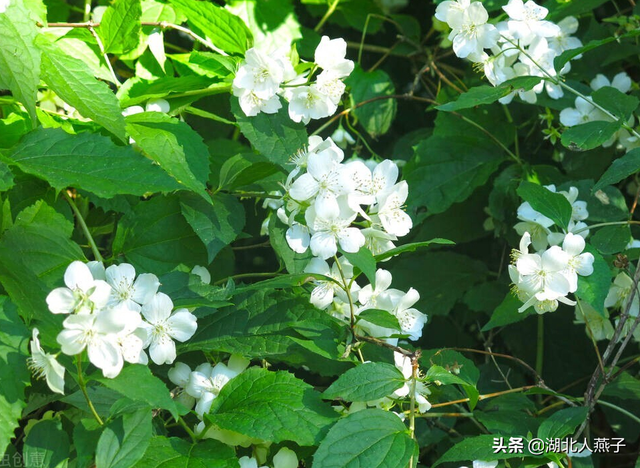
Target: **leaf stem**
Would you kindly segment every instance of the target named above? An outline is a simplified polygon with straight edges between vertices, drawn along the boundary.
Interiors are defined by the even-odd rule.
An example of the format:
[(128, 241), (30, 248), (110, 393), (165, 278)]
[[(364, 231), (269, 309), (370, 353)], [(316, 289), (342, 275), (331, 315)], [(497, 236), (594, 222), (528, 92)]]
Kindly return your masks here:
[[(528, 385), (530, 386), (525, 386), (488, 394), (478, 395), (478, 401), (508, 394), (521, 392), (526, 391), (530, 389), (538, 387), (538, 385)], [(470, 397), (462, 399), (440, 403), (433, 404), (430, 408), (435, 408), (453, 405), (460, 403), (465, 403), (470, 401)]]
[(95, 39), (98, 46), (100, 52), (104, 59), (113, 79), (113, 81), (118, 89), (121, 85), (120, 81), (119, 81), (107, 54), (104, 48), (104, 46), (99, 36), (96, 32), (94, 28), (90, 26), (88, 29)]
[(81, 361), (81, 355), (76, 355), (76, 364), (78, 375), (78, 383), (85, 398), (89, 408), (94, 417), (101, 427), (105, 424), (97, 412), (88, 394), (86, 387), (86, 383), (84, 380)]
[(544, 358), (544, 319), (543, 315), (538, 315), (537, 328), (537, 338), (536, 367), (536, 371), (538, 375), (542, 375), (543, 366)]
[(321, 30), (325, 23), (334, 12), (338, 5), (340, 1), (341, 0), (334, 0), (330, 5), (324, 15), (314, 29), (315, 32), (319, 32)]
[[(415, 409), (416, 405), (416, 389), (418, 373), (419, 369), (418, 356), (415, 355), (411, 358), (412, 372), (410, 388), (410, 398), (409, 421), (409, 426), (410, 434), (411, 438), (415, 440), (417, 445), (417, 440), (415, 434), (415, 421), (416, 413)], [(414, 458), (415, 454), (412, 454), (410, 461), (409, 467), (412, 468), (414, 467)]]
[(88, 241), (96, 261), (103, 262), (103, 259), (93, 238), (79, 210), (71, 196), (67, 193), (69, 192), (63, 190), (62, 192), (63, 196), (69, 204), (71, 208), (75, 215), (76, 219)]
[(177, 420), (178, 424), (185, 430), (191, 439), (194, 444), (198, 442), (198, 439), (194, 432), (191, 430), (181, 416), (179, 416)]
[(579, 234), (583, 232), (587, 231), (591, 229), (596, 228), (608, 226), (621, 225), (636, 224), (640, 224), (640, 221), (626, 220), (628, 221), (610, 222), (600, 223), (587, 226), (584, 228), (574, 231), (573, 230), (573, 234)]

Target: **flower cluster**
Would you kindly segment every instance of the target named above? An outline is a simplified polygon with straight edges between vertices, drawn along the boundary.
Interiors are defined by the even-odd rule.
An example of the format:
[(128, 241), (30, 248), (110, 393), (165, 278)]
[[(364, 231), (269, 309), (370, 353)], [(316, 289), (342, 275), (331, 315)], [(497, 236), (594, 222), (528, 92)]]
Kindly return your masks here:
[[(248, 49), (233, 81), (233, 94), (239, 98), (240, 107), (247, 116), (254, 116), (261, 112), (272, 114), (277, 112), (282, 107), (280, 95), (289, 103), (288, 112), (293, 121), (306, 124), (312, 119), (321, 119), (334, 114), (346, 87), (342, 80), (352, 72), (354, 65), (351, 60), (346, 59), (346, 42), (342, 39), (331, 39), (324, 35), (315, 52), (315, 65), (311, 72), (306, 71), (300, 74), (296, 72), (288, 56), (281, 50), (270, 53), (266, 53), (256, 48)], [(323, 69), (316, 78), (315, 82), (311, 82), (311, 77), (317, 68)]]
[[(560, 70), (554, 70), (554, 59), (567, 50), (582, 47), (580, 40), (572, 36), (578, 29), (578, 20), (573, 17), (566, 17), (557, 24), (545, 19), (548, 13), (547, 9), (530, 0), (525, 3), (521, 0), (509, 0), (508, 4), (502, 7), (508, 16), (508, 20), (499, 22), (495, 25), (488, 23), (489, 16), (481, 2), (467, 0), (443, 1), (438, 5), (435, 16), (439, 20), (448, 24), (451, 29), (449, 38), (452, 42), (454, 51), (459, 58), (467, 58), (483, 68), (487, 79), (495, 86), (519, 76), (537, 76), (545, 78), (555, 78), (570, 71), (570, 62)], [(543, 80), (531, 90), (516, 90), (499, 100), (503, 104), (509, 103), (517, 93), (522, 100), (535, 104), (538, 95), (545, 89), (551, 98), (557, 99), (563, 96), (563, 89), (551, 80)]]
[[(133, 266), (125, 263), (104, 268), (103, 263), (74, 261), (70, 264), (64, 274), (65, 287), (56, 288), (49, 293), (45, 300), (51, 313), (68, 315), (63, 324), (64, 329), (56, 336), (63, 354), (77, 356), (86, 349), (89, 361), (103, 372), (104, 377), (113, 378), (119, 374), (125, 362), (141, 364), (148, 364), (147, 350), (152, 361), (159, 365), (173, 363), (176, 357), (176, 346), (174, 340), (183, 342), (192, 337), (197, 328), (196, 317), (184, 308), (173, 311), (173, 303), (167, 295), (157, 291), (160, 285), (157, 277), (152, 274), (141, 274), (137, 276)], [(60, 376), (64, 371), (54, 363), (55, 359), (43, 351), (37, 338), (38, 332), (34, 330), (31, 364), (36, 373), (45, 374), (51, 390), (61, 392), (63, 381)]]
[[(568, 191), (559, 191), (572, 204), (572, 214), (568, 231), (555, 232), (550, 230), (555, 224), (552, 220), (533, 209), (528, 202), (523, 202), (517, 210), (519, 222), (514, 228), (522, 236), (519, 249), (512, 252), (512, 263), (509, 267), (509, 274), (513, 284), (513, 291), (524, 304), (518, 311), (523, 312), (532, 305), (539, 314), (556, 311), (559, 301), (572, 306), (577, 303), (567, 298), (568, 294), (576, 292), (578, 285), (578, 276), (589, 276), (593, 271), (593, 254), (584, 251), (586, 237), (589, 231), (584, 221), (588, 218), (587, 203), (578, 199), (578, 188), (570, 187)], [(545, 187), (548, 191), (557, 192), (554, 184)], [(530, 253), (528, 248), (532, 245), (536, 252)]]
[[(562, 125), (569, 127), (593, 121), (608, 121), (613, 122), (615, 119), (603, 112), (594, 105), (590, 97), (583, 98), (577, 97), (574, 104), (575, 108), (566, 108), (561, 111), (560, 116), (560, 121)], [(632, 82), (630, 78), (624, 71), (614, 76), (611, 81), (605, 76), (599, 73), (590, 83), (592, 90), (596, 91), (604, 87), (612, 87), (625, 94), (631, 90)], [(621, 128), (610, 139), (601, 145), (606, 148), (611, 146), (618, 142), (619, 145), (627, 151), (640, 146), (640, 140), (634, 136), (625, 128)], [(627, 122), (628, 127), (633, 127), (635, 123), (635, 117), (632, 115)]]

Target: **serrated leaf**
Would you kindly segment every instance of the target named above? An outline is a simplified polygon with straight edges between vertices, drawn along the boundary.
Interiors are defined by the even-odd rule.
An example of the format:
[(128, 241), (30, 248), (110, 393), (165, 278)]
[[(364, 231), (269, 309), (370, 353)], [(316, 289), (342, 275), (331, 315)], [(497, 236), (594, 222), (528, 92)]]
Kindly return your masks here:
[(201, 440), (196, 444), (191, 444), (184, 440), (174, 437), (169, 438), (163, 437), (153, 437), (143, 458), (133, 468), (240, 468), (238, 458), (232, 447), (212, 439)]
[[(125, 366), (117, 377), (112, 379), (98, 376), (93, 379), (98, 381), (107, 387), (134, 401), (143, 402), (154, 408), (164, 409), (170, 412), (176, 419), (179, 413), (178, 408), (173, 400), (167, 387), (161, 380), (154, 376), (146, 365), (133, 364)], [(131, 384), (135, 381), (135, 385)]]
[(291, 440), (302, 446), (309, 446), (318, 444), (338, 415), (328, 404), (322, 401), (320, 395), (308, 384), (285, 371), (271, 372), (262, 368), (253, 367), (245, 371), (225, 385), (213, 403), (210, 412), (206, 417), (220, 428), (233, 431), (247, 436), (277, 443), (286, 440)]
[(349, 415), (345, 418), (338, 421), (331, 429), (314, 454), (313, 468), (358, 468), (362, 467), (373, 468), (406, 468), (412, 456), (417, 456), (418, 448), (416, 443), (411, 437), (406, 427), (395, 414), (377, 409), (366, 409)]
[(84, 117), (91, 119), (117, 136), (121, 141), (126, 142), (125, 133), (125, 125), (118, 100), (107, 84), (96, 79), (90, 67), (82, 61), (64, 53), (57, 44), (44, 40), (36, 41), (42, 52), (42, 78), (47, 84), (60, 98), (73, 107)]
[(27, 343), (30, 333), (18, 315), (14, 305), (10, 302), (6, 296), (0, 296), (0, 322), (2, 326), (0, 330), (0, 387), (2, 391), (0, 395), (0, 453), (4, 453), (14, 435), (14, 430), (18, 427), (23, 409), (26, 405), (24, 391), (30, 380), (30, 374), (28, 370), (26, 360), (29, 355), (27, 348)]
[(375, 289), (376, 265), (376, 260), (369, 249), (365, 247), (361, 247), (358, 252), (354, 253), (346, 252), (342, 252), (345, 258), (355, 267), (366, 276), (370, 283)]
[(436, 109), (443, 111), (454, 111), (493, 103), (515, 91), (520, 89), (527, 91), (531, 89), (541, 81), (540, 77), (521, 76), (507, 81), (497, 86), (490, 86), (484, 85), (475, 87), (462, 94), (454, 101), (442, 105), (436, 106)]
[(70, 457), (70, 447), (68, 435), (63, 429), (60, 420), (49, 419), (37, 422), (30, 430), (25, 440), (25, 444), (23, 453), (24, 465), (27, 468), (56, 468), (65, 460)]
[(640, 170), (640, 148), (634, 148), (621, 157), (613, 161), (612, 163), (594, 186), (592, 192), (602, 189), (608, 185), (612, 185), (617, 183)]
[(382, 253), (375, 256), (375, 260), (379, 262), (400, 254), (407, 252), (414, 252), (433, 245), (455, 245), (455, 242), (445, 239), (440, 238), (436, 238), (428, 241), (424, 241), (406, 244), (400, 246)]
[(593, 121), (571, 127), (562, 132), (561, 141), (564, 146), (570, 149), (588, 150), (593, 149), (601, 145), (611, 139), (615, 133), (622, 127), (620, 122)]
[(142, 13), (140, 0), (117, 0), (106, 9), (102, 17), (99, 28), (97, 30), (102, 39), (105, 52), (120, 55), (128, 52), (136, 48), (140, 40), (141, 27), (140, 22)]
[(209, 164), (209, 152), (201, 137), (186, 123), (159, 112), (146, 112), (126, 117), (127, 130), (138, 146), (152, 159), (179, 183), (207, 198), (206, 185), (210, 171)]
[(206, 247), (208, 256), (208, 263), (211, 263), (220, 251), (236, 239), (244, 227), (245, 223), (244, 209), (241, 203), (231, 195), (219, 193), (209, 197), (210, 203), (195, 195), (185, 194), (180, 197), (181, 212), (183, 216)]
[(345, 401), (358, 402), (364, 402), (376, 400), (390, 395), (405, 384), (405, 380), (403, 374), (394, 366), (388, 363), (376, 362), (367, 362), (349, 370), (343, 374), (322, 394), (325, 399), (343, 398)]
[(2, 31), (2, 41), (0, 41), (0, 81), (9, 88), (17, 100), (23, 103), (29, 113), (34, 128), (37, 122), (35, 107), (40, 75), (41, 53), (34, 43), (38, 30), (28, 11), (21, 0), (13, 0), (7, 4), (6, 10), (0, 16), (0, 31)]
[[(381, 70), (370, 72), (363, 71), (360, 67), (356, 67), (349, 77), (344, 82), (351, 87), (351, 97), (353, 104), (357, 105), (376, 98), (394, 95), (395, 87), (388, 74)], [(397, 104), (395, 99), (381, 99), (356, 107), (353, 111), (359, 122), (371, 136), (375, 138), (386, 133), (389, 129), (396, 115)]]
[(577, 426), (585, 420), (588, 414), (588, 408), (583, 406), (562, 409), (556, 412), (540, 424), (537, 436), (543, 440), (557, 438), (563, 438), (573, 432)]
[(591, 97), (594, 103), (598, 104), (623, 121), (626, 122), (638, 106), (640, 102), (636, 97), (625, 94), (617, 89), (610, 86), (605, 86), (592, 93)]
[(302, 123), (296, 123), (292, 121), (284, 107), (274, 114), (261, 113), (254, 117), (247, 117), (239, 106), (237, 98), (231, 97), (231, 109), (244, 136), (251, 142), (252, 146), (271, 162), (285, 168), (291, 157), (308, 145), (308, 139), (305, 127)]
[(562, 228), (566, 230), (571, 219), (572, 211), (572, 207), (568, 200), (561, 194), (552, 192), (544, 187), (540, 185), (527, 181), (523, 181), (520, 185), (517, 190), (518, 195), (530, 204), (532, 208), (545, 216), (549, 218)]
[[(110, 422), (104, 429), (96, 447), (96, 468), (130, 468), (143, 457), (151, 439), (152, 433), (152, 416), (150, 408), (143, 408), (131, 413), (127, 413)], [(129, 382), (130, 387), (134, 386)]]
[(54, 188), (61, 190), (70, 186), (88, 191), (104, 198), (110, 198), (119, 194), (142, 195), (152, 192), (167, 192), (179, 189), (180, 185), (151, 161), (128, 147), (117, 146), (108, 138), (94, 133), (86, 133), (71, 135), (60, 129), (49, 129), (39, 128), (26, 136), (8, 157), (23, 171), (48, 181)]
[(188, 0), (171, 0), (171, 4), (180, 10), (187, 17), (189, 22), (205, 33), (215, 46), (231, 54), (242, 54), (253, 45), (253, 38), (251, 33), (247, 27), (241, 19), (219, 6), (206, 1)]

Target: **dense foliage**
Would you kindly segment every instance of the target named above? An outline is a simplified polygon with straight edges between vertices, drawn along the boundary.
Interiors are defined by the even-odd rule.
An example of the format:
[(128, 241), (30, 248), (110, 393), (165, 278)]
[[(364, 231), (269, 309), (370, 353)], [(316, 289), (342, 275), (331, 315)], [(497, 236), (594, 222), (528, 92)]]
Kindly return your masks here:
[(640, 10), (633, 0), (444, 0), (219, 0), (0, 0), (0, 415), (0, 465), (51, 468), (261, 467), (296, 468), (471, 466), (475, 468), (640, 466), (640, 304), (636, 207), (640, 196), (640, 130), (635, 113), (639, 104)]

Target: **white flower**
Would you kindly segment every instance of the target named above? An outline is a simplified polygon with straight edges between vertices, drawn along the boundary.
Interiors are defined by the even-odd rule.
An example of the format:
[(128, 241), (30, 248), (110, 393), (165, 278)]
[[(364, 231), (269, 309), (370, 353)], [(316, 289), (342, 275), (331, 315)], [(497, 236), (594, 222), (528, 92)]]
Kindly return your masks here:
[(107, 303), (111, 290), (110, 286), (104, 280), (95, 280), (88, 266), (82, 262), (78, 261), (74, 261), (67, 268), (64, 275), (64, 281), (67, 287), (57, 288), (50, 292), (46, 299), (47, 304), (50, 311), (55, 314), (69, 314), (74, 312), (81, 313), (90, 313), (94, 310), (103, 308)]
[(611, 339), (614, 333), (614, 328), (610, 320), (608, 311), (604, 309), (605, 315), (604, 317), (599, 313), (590, 305), (586, 302), (580, 301), (580, 303), (576, 305), (575, 312), (576, 324), (587, 324), (586, 331), (587, 335), (592, 336), (594, 340), (598, 341), (607, 339), (607, 340)]
[(308, 227), (303, 225), (299, 223), (295, 223), (289, 228), (288, 228), (285, 234), (286, 239), (289, 246), (294, 252), (298, 253), (302, 253), (306, 252), (309, 246), (310, 242), (310, 236)]
[(548, 9), (538, 5), (534, 1), (530, 0), (525, 4), (520, 0), (509, 0), (508, 4), (502, 7), (511, 19), (508, 23), (509, 29), (515, 38), (522, 40), (522, 45), (529, 45), (535, 37), (552, 37), (560, 35), (561, 31), (559, 26), (549, 21), (544, 20), (548, 13)]
[(392, 242), (397, 240), (396, 236), (375, 228), (366, 228), (361, 230), (362, 233), (365, 237), (365, 246), (371, 251), (374, 256), (384, 253), (395, 248), (397, 246)]
[(245, 52), (245, 60), (238, 70), (233, 81), (233, 86), (237, 88), (249, 90), (253, 92), (259, 98), (268, 100), (278, 92), (281, 84), (284, 80), (284, 70), (282, 63), (255, 48), (251, 48)]
[(123, 326), (116, 313), (110, 310), (103, 310), (93, 314), (80, 314), (68, 316), (63, 323), (64, 329), (58, 334), (57, 339), (63, 353), (71, 356), (78, 355), (86, 348), (90, 362), (102, 370), (105, 377), (112, 378), (118, 375), (124, 363), (122, 354), (114, 335), (122, 331)]
[(259, 467), (256, 458), (252, 457), (244, 456), (238, 459), (238, 460), (240, 467), (241, 468), (267, 468), (269, 467), (263, 466)]
[(249, 361), (239, 356), (232, 357), (229, 362), (229, 366), (219, 362), (215, 367), (207, 366), (199, 367), (196, 371), (192, 372), (186, 387), (186, 392), (197, 400), (195, 411), (200, 416), (208, 412), (213, 401), (225, 385), (232, 379), (241, 373), (248, 366)]
[(272, 114), (277, 113), (282, 106), (279, 96), (275, 94), (267, 98), (261, 97), (251, 89), (246, 89), (240, 88), (233, 86), (233, 95), (239, 98), (239, 105), (246, 116), (254, 117), (261, 112), (268, 114)]
[(594, 257), (590, 252), (582, 253), (585, 247), (585, 241), (583, 237), (568, 232), (564, 239), (562, 248), (568, 255), (568, 267), (565, 273), (565, 277), (569, 280), (570, 286), (570, 292), (576, 292), (578, 285), (578, 275), (585, 276), (590, 276), (593, 272), (593, 267)]
[(136, 105), (137, 106), (132, 106), (128, 107), (122, 111), (122, 115), (125, 117), (127, 116), (145, 112), (144, 108), (140, 106)]
[(605, 114), (594, 106), (591, 102), (580, 97), (577, 97), (574, 104), (576, 108), (565, 108), (560, 113), (560, 121), (564, 126), (569, 127), (593, 121), (598, 121), (605, 120), (606, 118)]
[(337, 252), (337, 244), (346, 252), (355, 253), (364, 245), (365, 239), (363, 235), (358, 228), (350, 227), (352, 221), (356, 218), (356, 214), (343, 202), (339, 203), (338, 210), (333, 209), (324, 209), (322, 214), (317, 212), (312, 205), (305, 213), (306, 220), (312, 234), (310, 245), (313, 255), (325, 259), (334, 256)]
[(358, 300), (363, 306), (362, 310), (369, 309), (376, 309), (381, 307), (378, 303), (378, 298), (386, 292), (392, 283), (392, 276), (389, 271), (382, 269), (377, 269), (375, 276), (375, 288), (370, 284), (363, 287), (358, 294)]
[(345, 90), (345, 86), (340, 77), (333, 72), (328, 70), (326, 70), (318, 75), (316, 83), (317, 90), (329, 97), (332, 103), (336, 106), (339, 104)]
[(210, 284), (211, 282), (211, 273), (206, 268), (206, 267), (200, 265), (196, 265), (191, 271), (191, 274), (198, 276), (204, 284)]
[(30, 344), (31, 355), (28, 359), (28, 367), (37, 379), (44, 377), (49, 388), (54, 392), (64, 394), (64, 381), (65, 369), (62, 365), (58, 363), (54, 355), (49, 354), (43, 351), (38, 338), (39, 332), (37, 328), (34, 328), (32, 334), (32, 340)]
[(292, 89), (289, 96), (289, 105), (288, 110), (290, 118), (295, 122), (302, 122), (307, 125), (311, 119), (320, 119), (332, 115), (337, 110), (337, 105), (315, 85), (309, 86), (300, 86)]
[[(408, 396), (411, 391), (411, 381), (413, 377), (413, 368), (410, 356), (409, 357), (394, 351), (394, 359), (396, 367), (401, 371), (405, 379), (404, 385), (393, 393), (394, 397), (402, 398)], [(424, 383), (416, 379), (414, 397), (420, 413), (425, 413), (431, 409), (431, 405), (425, 396), (430, 393)]]
[(625, 72), (621, 72), (614, 76), (613, 80), (611, 81), (602, 74), (597, 74), (595, 78), (590, 83), (591, 88), (595, 91), (603, 87), (609, 86), (613, 87), (621, 92), (626, 94), (631, 89), (632, 83), (631, 79)]
[(389, 189), (377, 195), (378, 202), (377, 215), (382, 225), (387, 233), (397, 236), (403, 236), (409, 233), (412, 226), (412, 221), (408, 214), (403, 209), (404, 204), (408, 196), (408, 185), (404, 180)]
[(331, 138), (340, 148), (345, 149), (350, 145), (356, 144), (354, 138), (340, 125), (334, 132), (331, 137)]
[(345, 58), (347, 47), (346, 41), (341, 38), (330, 40), (328, 36), (323, 36), (315, 52), (315, 63), (323, 70), (332, 72), (338, 77), (346, 77), (353, 71), (354, 65), (352, 61)]
[(299, 464), (298, 458), (295, 452), (291, 450), (286, 447), (283, 447), (274, 455), (273, 460), (273, 468), (297, 468)]
[(176, 349), (174, 339), (180, 342), (184, 342), (193, 336), (197, 328), (196, 317), (185, 309), (179, 309), (172, 313), (173, 303), (166, 294), (158, 293), (148, 302), (142, 308), (141, 312), (148, 323), (143, 322), (141, 326), (148, 335), (144, 346), (149, 346), (149, 353), (152, 360), (159, 365), (173, 363), (176, 357)]
[[(331, 269), (325, 260), (318, 258), (312, 258), (304, 270), (307, 273), (313, 273), (323, 275), (333, 279), (336, 281), (322, 280), (313, 280), (316, 285), (311, 294), (310, 303), (320, 309), (326, 309), (333, 301), (336, 294), (340, 296), (341, 300), (346, 301), (348, 300), (341, 286), (342, 280), (338, 264), (334, 263)], [(353, 276), (353, 267), (343, 256), (338, 259), (346, 280), (349, 281)]]
[(409, 291), (398, 299), (390, 294), (385, 294), (380, 297), (379, 302), (383, 310), (391, 310), (394, 316), (397, 318), (401, 328), (401, 333), (409, 335), (409, 340), (418, 340), (422, 335), (422, 330), (427, 321), (427, 315), (411, 307), (420, 299), (419, 293), (414, 288), (410, 288)]
[(172, 368), (168, 372), (168, 377), (171, 382), (178, 387), (177, 391), (175, 394), (174, 399), (189, 409), (193, 408), (196, 402), (195, 398), (190, 395), (185, 391), (191, 376), (191, 369), (187, 364), (180, 362), (176, 362)]
[(139, 312), (142, 304), (143, 305), (150, 301), (156, 293), (160, 284), (157, 276), (149, 273), (141, 274), (136, 278), (135, 268), (126, 262), (119, 265), (113, 265), (107, 268), (105, 272), (107, 282), (112, 288), (109, 299), (108, 306), (117, 309), (121, 309)]
[(478, 57), (482, 55), (484, 49), (488, 49), (496, 45), (499, 38), (499, 32), (493, 25), (487, 24), (488, 18), (488, 14), (481, 2), (473, 2), (463, 11), (461, 15), (452, 15), (448, 13), (447, 17), (452, 30), (449, 37), (453, 44), (453, 49), (456, 55), (461, 58), (472, 56)]
[(146, 112), (158, 112), (166, 114), (170, 112), (171, 108), (169, 102), (164, 99), (152, 99), (147, 102), (145, 108)]
[(5, 13), (7, 9), (10, 5), (11, 4), (10, 0), (0, 0), (0, 14)]
[[(605, 307), (609, 307), (618, 308), (623, 310), (627, 307), (628, 299), (633, 287), (633, 280), (625, 273), (621, 271), (616, 277), (611, 285), (607, 296), (604, 303)], [(636, 293), (628, 313), (633, 316), (637, 316), (640, 310), (640, 294)]]
[(455, 1), (445, 1), (437, 5), (435, 16), (438, 20), (451, 24), (455, 24), (459, 23), (464, 12), (470, 5), (470, 0), (457, 0)]
[[(557, 24), (561, 32), (556, 36), (549, 37), (547, 38), (550, 48), (558, 55), (565, 51), (582, 47), (582, 43), (578, 38), (570, 36), (577, 31), (579, 24), (577, 19), (572, 16), (567, 16)], [(581, 58), (581, 54), (574, 58), (577, 59)]]

